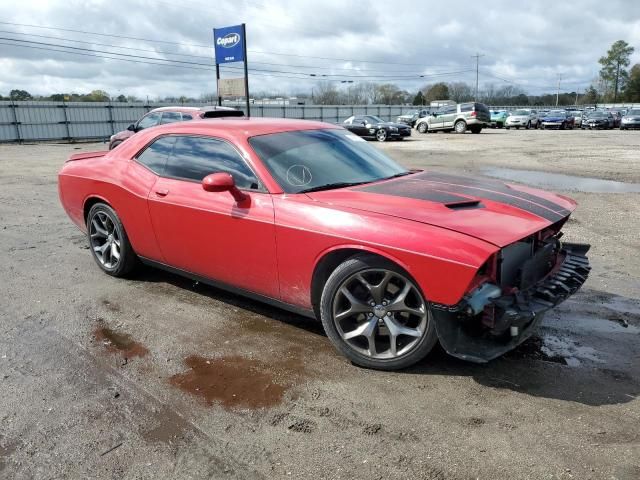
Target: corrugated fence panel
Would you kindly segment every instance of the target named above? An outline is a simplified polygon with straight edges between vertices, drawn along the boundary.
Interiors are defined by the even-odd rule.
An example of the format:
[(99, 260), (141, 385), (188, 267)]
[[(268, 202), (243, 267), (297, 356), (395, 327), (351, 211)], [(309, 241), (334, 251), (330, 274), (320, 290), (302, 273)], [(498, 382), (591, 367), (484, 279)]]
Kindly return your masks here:
[[(0, 142), (43, 140), (66, 140), (105, 139), (114, 133), (124, 130), (150, 110), (158, 107), (176, 105), (163, 103), (64, 102), (30, 101), (22, 102), (0, 101)], [(416, 107), (399, 105), (293, 105), (251, 104), (251, 112), (253, 116), (318, 120), (330, 123), (340, 123), (352, 115), (376, 115), (385, 120), (394, 120), (405, 111)], [(203, 106), (208, 105), (203, 103), (190, 103), (189, 106)], [(240, 104), (236, 107), (246, 112), (244, 104)], [(512, 106), (507, 108), (533, 108)], [(621, 104), (609, 106), (621, 107)], [(632, 104), (624, 104), (628, 108)], [(544, 107), (533, 107), (539, 109)]]

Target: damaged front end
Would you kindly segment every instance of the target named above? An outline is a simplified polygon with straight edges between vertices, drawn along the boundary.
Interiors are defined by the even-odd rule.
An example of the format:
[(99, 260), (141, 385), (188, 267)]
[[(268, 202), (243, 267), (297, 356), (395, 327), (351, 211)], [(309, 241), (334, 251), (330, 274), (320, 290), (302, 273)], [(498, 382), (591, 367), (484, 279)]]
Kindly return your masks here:
[(475, 284), (466, 296), (455, 306), (432, 304), (432, 312), (441, 345), (450, 355), (466, 360), (481, 363), (489, 361), (509, 351), (530, 337), (545, 312), (559, 304), (573, 294), (584, 284), (591, 268), (586, 254), (591, 246), (585, 244), (565, 243), (560, 242), (561, 233), (547, 232), (538, 233), (501, 249), (479, 272)]

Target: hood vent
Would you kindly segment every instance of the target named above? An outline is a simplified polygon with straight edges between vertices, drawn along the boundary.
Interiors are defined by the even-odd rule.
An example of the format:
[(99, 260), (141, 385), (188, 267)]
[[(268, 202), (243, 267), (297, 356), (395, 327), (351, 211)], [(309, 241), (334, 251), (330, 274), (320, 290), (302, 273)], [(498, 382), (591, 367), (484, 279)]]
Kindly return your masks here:
[(484, 208), (484, 205), (479, 201), (475, 200), (466, 201), (449, 203), (444, 204), (446, 207), (452, 210), (460, 210), (480, 208)]

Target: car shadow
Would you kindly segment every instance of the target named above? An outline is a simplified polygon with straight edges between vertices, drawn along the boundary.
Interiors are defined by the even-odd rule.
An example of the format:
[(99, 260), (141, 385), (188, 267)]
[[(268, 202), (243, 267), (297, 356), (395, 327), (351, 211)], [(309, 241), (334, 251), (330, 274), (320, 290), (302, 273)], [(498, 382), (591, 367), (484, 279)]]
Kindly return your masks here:
[[(562, 400), (593, 406), (629, 403), (640, 395), (640, 382), (635, 372), (630, 373), (616, 369), (609, 365), (570, 367), (561, 360), (549, 358), (541, 352), (541, 340), (534, 335), (515, 350), (486, 364), (475, 364), (457, 359), (449, 355), (438, 345), (425, 359), (414, 366), (394, 373), (401, 375), (425, 375), (466, 376), (485, 387), (516, 392), (532, 396)], [(174, 274), (145, 266), (130, 280), (153, 283), (165, 283), (181, 289), (187, 290), (246, 312), (272, 319), (283, 325), (322, 337), (329, 344), (320, 322), (297, 314)], [(305, 341), (304, 336), (299, 335), (301, 342)], [(295, 335), (287, 337), (295, 340)]]

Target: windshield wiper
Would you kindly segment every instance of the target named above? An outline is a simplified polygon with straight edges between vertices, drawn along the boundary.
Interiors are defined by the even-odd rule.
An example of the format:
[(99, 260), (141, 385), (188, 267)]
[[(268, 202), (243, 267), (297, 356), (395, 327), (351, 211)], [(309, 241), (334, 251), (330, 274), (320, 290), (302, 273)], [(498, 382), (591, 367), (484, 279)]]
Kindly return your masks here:
[(369, 181), (351, 182), (337, 182), (320, 185), (306, 189), (298, 191), (297, 193), (306, 193), (333, 189), (342, 188), (359, 185), (372, 182), (370, 180)]
[(380, 180), (380, 181), (385, 180), (387, 180), (404, 176), (414, 173), (417, 173), (413, 171), (405, 171), (407, 172), (403, 172), (381, 179)]

